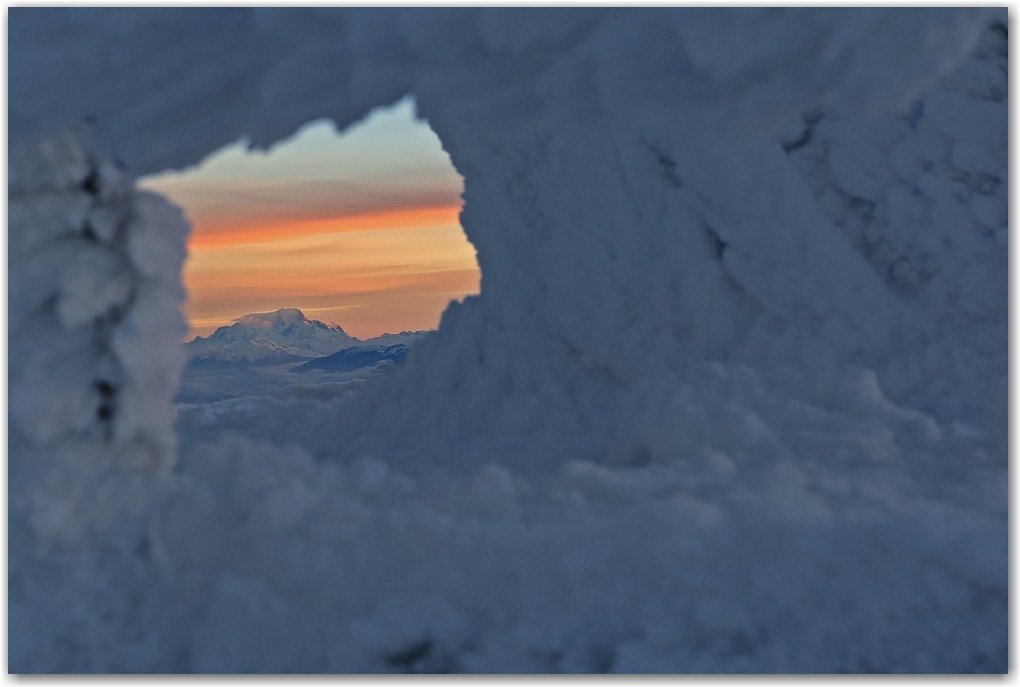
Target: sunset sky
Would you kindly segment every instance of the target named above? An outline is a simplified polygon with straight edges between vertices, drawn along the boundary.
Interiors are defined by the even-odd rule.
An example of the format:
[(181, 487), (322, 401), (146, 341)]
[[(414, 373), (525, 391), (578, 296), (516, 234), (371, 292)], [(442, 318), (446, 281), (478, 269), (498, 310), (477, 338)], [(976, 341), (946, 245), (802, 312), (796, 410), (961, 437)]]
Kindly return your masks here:
[(154, 175), (139, 180), (138, 186), (161, 193), (183, 207), (193, 227), (183, 279), (189, 294), (185, 309), (191, 328), (187, 338), (203, 336), (245, 314), (298, 306), (310, 318), (339, 323), (351, 335), (366, 338), (387, 332), (435, 328), (448, 301), (478, 292), (480, 276), (474, 250), (459, 225), (462, 183), (438, 139), (425, 122), (415, 119), (414, 101), (408, 98), (391, 107), (374, 111), (367, 119), (338, 134), (330, 121), (307, 124), (296, 135), (265, 152), (248, 151), (243, 141), (227, 146), (185, 172)]

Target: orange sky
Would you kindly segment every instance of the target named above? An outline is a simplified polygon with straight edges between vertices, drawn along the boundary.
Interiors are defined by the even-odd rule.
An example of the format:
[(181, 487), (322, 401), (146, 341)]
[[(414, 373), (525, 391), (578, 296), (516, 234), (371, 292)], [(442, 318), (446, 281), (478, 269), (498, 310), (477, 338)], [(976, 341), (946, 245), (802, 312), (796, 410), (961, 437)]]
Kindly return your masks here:
[(396, 106), (377, 112), (339, 137), (325, 122), (311, 125), (268, 153), (248, 152), (238, 143), (215, 154), (194, 169), (140, 179), (139, 186), (165, 194), (184, 208), (193, 227), (183, 279), (189, 295), (185, 310), (191, 327), (187, 338), (204, 336), (246, 314), (297, 306), (310, 318), (339, 323), (350, 335), (367, 338), (387, 332), (435, 328), (448, 302), (478, 292), (480, 277), (474, 250), (459, 224), (461, 180), (427, 124), (413, 118), (413, 102), (406, 99)]

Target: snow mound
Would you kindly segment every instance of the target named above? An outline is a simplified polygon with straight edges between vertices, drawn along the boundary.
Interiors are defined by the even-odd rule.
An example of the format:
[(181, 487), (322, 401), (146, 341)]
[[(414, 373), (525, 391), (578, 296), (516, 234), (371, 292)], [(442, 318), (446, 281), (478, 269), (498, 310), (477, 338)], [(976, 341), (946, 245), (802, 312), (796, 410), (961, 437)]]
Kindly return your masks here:
[[(104, 9), (11, 8), (9, 53), (10, 349), (9, 669), (13, 672), (1004, 672), (1007, 668), (1007, 28), (1003, 9), (868, 8)], [(173, 390), (182, 367), (179, 272), (187, 224), (164, 200), (134, 191), (113, 158), (140, 174), (187, 166), (239, 136), (263, 147), (324, 116), (343, 128), (410, 93), (465, 179), (462, 225), (478, 252), (482, 293), (447, 307), (438, 332), (422, 337), (388, 373), (289, 395), (262, 394), (180, 405), (173, 470)], [(90, 117), (93, 147), (59, 134)], [(284, 329), (304, 322), (290, 312), (277, 318)]]

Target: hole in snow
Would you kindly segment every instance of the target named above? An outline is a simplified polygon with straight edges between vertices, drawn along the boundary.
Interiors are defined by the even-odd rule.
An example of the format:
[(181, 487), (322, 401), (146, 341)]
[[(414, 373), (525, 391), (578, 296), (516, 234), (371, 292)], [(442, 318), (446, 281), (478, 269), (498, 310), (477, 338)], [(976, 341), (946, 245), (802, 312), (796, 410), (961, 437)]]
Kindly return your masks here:
[(339, 134), (329, 119), (309, 123), (288, 139), (264, 151), (248, 150), (245, 140), (224, 147), (191, 169), (142, 178), (138, 186), (163, 194), (184, 208), (193, 227), (184, 277), (188, 298), (185, 309), (190, 327), (188, 338), (205, 336), (247, 314), (299, 307), (309, 319), (338, 323), (350, 335), (364, 340), (382, 333), (434, 329), (449, 301), (479, 292), (480, 274), (474, 250), (459, 224), (463, 181), (427, 123), (416, 118), (414, 99), (409, 96), (389, 107), (376, 109), (363, 120)]

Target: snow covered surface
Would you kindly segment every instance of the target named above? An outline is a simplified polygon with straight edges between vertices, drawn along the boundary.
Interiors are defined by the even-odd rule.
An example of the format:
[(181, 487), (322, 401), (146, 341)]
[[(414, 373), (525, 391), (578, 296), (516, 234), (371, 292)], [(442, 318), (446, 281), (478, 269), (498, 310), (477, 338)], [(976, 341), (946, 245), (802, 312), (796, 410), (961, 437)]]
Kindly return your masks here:
[[(1004, 672), (1007, 666), (1006, 36), (1005, 9), (205, 9), (11, 9), (9, 13), (9, 399), (9, 669), (13, 672), (167, 671)], [(136, 175), (189, 165), (241, 135), (265, 146), (324, 116), (344, 127), (410, 93), (465, 179), (463, 227), (478, 251), (482, 293), (447, 308), (438, 332), (415, 344), (400, 368), (307, 394), (264, 394), (190, 405), (172, 432), (176, 381), (183, 365), (180, 272), (187, 226), (171, 205), (133, 188), (115, 159)]]

